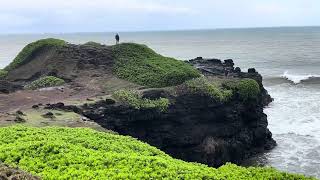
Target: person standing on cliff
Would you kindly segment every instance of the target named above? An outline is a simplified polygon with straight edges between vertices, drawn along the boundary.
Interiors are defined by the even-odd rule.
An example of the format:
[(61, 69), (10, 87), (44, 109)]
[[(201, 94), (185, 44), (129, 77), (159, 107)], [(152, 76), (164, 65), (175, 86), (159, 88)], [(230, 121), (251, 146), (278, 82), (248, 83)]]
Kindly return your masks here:
[(116, 36), (115, 34), (116, 44), (119, 44), (120, 38), (119, 34), (117, 32)]

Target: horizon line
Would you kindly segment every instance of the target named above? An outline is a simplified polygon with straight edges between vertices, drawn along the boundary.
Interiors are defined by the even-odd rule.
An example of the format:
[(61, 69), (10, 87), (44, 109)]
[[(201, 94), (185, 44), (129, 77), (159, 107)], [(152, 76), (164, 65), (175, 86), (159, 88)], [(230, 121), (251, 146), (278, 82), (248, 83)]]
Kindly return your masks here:
[(263, 29), (282, 28), (320, 28), (320, 25), (310, 25), (302, 26), (297, 25), (293, 26), (261, 26), (253, 27), (255, 26), (249, 27), (229, 27), (209, 28), (197, 28), (191, 29), (193, 28), (187, 29), (172, 29), (146, 30), (141, 30), (129, 31), (125, 30), (115, 31), (92, 31), (64, 32), (24, 32), (18, 33), (20, 32), (8, 33), (1, 33), (0, 31), (0, 35), (43, 35), (50, 34), (54, 35), (69, 34), (78, 34), (97, 33), (139, 33), (158, 32), (166, 32), (193, 31), (208, 31), (223, 30), (227, 30), (256, 29)]

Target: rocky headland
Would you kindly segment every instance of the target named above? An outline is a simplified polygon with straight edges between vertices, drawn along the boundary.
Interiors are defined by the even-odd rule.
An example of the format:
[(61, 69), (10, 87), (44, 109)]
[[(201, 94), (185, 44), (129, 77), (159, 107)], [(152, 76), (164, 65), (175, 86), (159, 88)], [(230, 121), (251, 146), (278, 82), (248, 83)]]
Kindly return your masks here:
[(199, 57), (185, 62), (162, 56), (143, 45), (128, 43), (112, 46), (108, 46), (91, 42), (81, 45), (69, 44), (60, 40), (46, 39), (27, 46), (10, 65), (0, 71), (0, 123), (4, 126), (20, 123), (25, 123), (34, 126), (44, 126), (53, 125), (73, 127), (81, 126), (99, 128), (99, 130), (110, 131), (123, 135), (129, 135), (158, 148), (171, 156), (185, 161), (202, 163), (214, 167), (219, 167), (228, 162), (239, 164), (245, 159), (257, 154), (270, 150), (276, 146), (268, 127), (267, 117), (262, 110), (273, 100), (262, 85), (262, 77), (253, 67), (245, 72), (234, 66), (233, 60), (206, 59)]

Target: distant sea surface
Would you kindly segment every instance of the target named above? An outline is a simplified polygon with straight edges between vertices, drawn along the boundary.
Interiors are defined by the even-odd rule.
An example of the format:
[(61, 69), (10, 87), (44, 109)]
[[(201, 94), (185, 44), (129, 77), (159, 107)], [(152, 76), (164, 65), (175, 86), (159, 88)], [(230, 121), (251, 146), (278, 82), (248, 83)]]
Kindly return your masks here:
[[(251, 67), (255, 67), (264, 77), (264, 84), (271, 95), (275, 100), (264, 111), (268, 115), (269, 127), (278, 145), (274, 150), (253, 158), (247, 162), (251, 164), (272, 166), (280, 170), (320, 177), (320, 27), (294, 27), (290, 28), (264, 28), (242, 29), (230, 29), (187, 31), (155, 32), (140, 32), (120, 33), (121, 42), (133, 42), (146, 44), (161, 54), (185, 60), (199, 56), (211, 58), (234, 59), (236, 65), (244, 71)], [(115, 44), (114, 33), (76, 33), (72, 34), (0, 35), (0, 68), (4, 67), (11, 62), (20, 50), (27, 44), (38, 39), (50, 37), (59, 38), (76, 44), (94, 41), (106, 44)]]

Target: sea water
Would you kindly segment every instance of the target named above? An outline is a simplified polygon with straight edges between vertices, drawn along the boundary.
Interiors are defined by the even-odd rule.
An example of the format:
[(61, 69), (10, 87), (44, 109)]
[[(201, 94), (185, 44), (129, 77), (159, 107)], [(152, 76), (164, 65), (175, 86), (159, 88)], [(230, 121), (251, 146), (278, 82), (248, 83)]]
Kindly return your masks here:
[[(281, 170), (315, 176), (320, 178), (320, 27), (293, 27), (291, 28), (268, 28), (234, 29), (201, 30), (193, 31), (143, 32), (120, 32), (120, 42), (133, 42), (146, 44), (161, 54), (185, 60), (199, 56), (211, 58), (234, 59), (236, 65), (244, 71), (251, 67), (255, 67), (264, 77), (264, 84), (274, 100), (264, 111), (268, 115), (269, 127), (278, 146), (271, 151), (257, 156), (248, 161), (252, 165), (263, 165), (272, 166)], [(38, 39), (50, 37), (63, 39), (69, 42), (78, 44), (93, 41), (111, 45), (115, 43), (114, 37), (115, 33), (75, 33), (71, 34), (34, 34), (0, 35), (0, 68), (6, 66), (26, 44)]]

